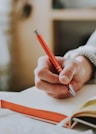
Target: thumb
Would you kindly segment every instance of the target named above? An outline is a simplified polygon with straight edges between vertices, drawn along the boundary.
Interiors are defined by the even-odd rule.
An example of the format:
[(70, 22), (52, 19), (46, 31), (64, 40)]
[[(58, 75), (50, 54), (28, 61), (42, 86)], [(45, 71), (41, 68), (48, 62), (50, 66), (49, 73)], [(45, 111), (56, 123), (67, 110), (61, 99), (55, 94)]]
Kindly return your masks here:
[(75, 76), (78, 70), (78, 67), (77, 67), (72, 64), (73, 65), (69, 65), (65, 66), (61, 73), (59, 75), (59, 79), (62, 84), (66, 84), (70, 83), (74, 76), (74, 74)]

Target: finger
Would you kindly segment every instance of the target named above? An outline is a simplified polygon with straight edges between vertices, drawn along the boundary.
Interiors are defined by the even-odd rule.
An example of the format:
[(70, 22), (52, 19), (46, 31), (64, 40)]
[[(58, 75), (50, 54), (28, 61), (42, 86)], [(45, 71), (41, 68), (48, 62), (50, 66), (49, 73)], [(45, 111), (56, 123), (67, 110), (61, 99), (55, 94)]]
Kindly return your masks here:
[(45, 68), (38, 68), (34, 70), (35, 76), (36, 77), (37, 77), (42, 80), (53, 84), (60, 83), (59, 78), (60, 77), (56, 74), (52, 73), (49, 69)]
[(48, 95), (54, 98), (58, 99), (62, 99), (67, 98), (72, 96), (69, 91), (67, 94), (59, 94), (47, 93)]
[[(47, 68), (52, 72), (57, 74), (58, 72), (57, 73), (56, 69), (47, 56), (43, 56), (39, 58), (38, 63), (38, 67), (42, 67)], [(60, 56), (56, 57), (57, 60), (61, 67), (62, 67), (62, 63), (64, 62), (64, 58), (62, 57), (58, 57)]]
[(59, 76), (59, 79), (61, 83), (66, 84), (70, 83), (75, 75), (79, 72), (80, 68), (77, 62), (73, 62), (71, 63), (66, 65), (62, 71)]
[(59, 98), (61, 98), (61, 96), (67, 96), (65, 95), (69, 96), (66, 94), (70, 94), (69, 93), (67, 86), (66, 86), (62, 84), (50, 84), (44, 81), (41, 81), (39, 78), (38, 81), (36, 79), (37, 83), (36, 81), (36, 86), (37, 88), (45, 91), (46, 93), (51, 95), (52, 96), (56, 97), (57, 96)]
[[(34, 71), (36, 77), (37, 74), (37, 78), (38, 77), (42, 80), (44, 80), (51, 83), (60, 83), (59, 78), (56, 72), (55, 73), (56, 69), (55, 70), (52, 64), (47, 56), (43, 56), (41, 57), (40, 57), (38, 61), (38, 65), (36, 69)], [(60, 64), (63, 62), (64, 58), (60, 57), (56, 57), (56, 58)]]

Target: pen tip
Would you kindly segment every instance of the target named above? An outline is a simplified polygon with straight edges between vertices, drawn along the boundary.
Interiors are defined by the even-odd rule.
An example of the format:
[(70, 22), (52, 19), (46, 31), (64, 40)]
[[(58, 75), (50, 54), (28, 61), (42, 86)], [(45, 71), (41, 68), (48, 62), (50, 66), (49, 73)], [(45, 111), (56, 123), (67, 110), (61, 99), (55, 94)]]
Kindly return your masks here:
[(70, 90), (70, 93), (74, 96), (76, 96), (76, 94), (74, 90)]
[(70, 93), (74, 96), (76, 96), (76, 93), (71, 84), (69, 84), (69, 89)]
[(37, 36), (39, 34), (37, 30), (34, 30), (34, 32)]

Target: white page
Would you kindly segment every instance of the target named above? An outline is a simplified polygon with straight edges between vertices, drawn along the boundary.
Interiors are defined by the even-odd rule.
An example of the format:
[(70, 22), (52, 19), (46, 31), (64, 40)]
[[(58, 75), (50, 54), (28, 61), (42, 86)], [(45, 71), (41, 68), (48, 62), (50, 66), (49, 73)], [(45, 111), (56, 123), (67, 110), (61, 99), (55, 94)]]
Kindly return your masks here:
[(63, 113), (69, 116), (73, 112), (76, 107), (80, 105), (86, 100), (87, 100), (92, 97), (96, 95), (96, 86), (95, 84), (93, 85), (86, 85), (79, 91), (75, 97), (68, 98), (64, 99), (55, 99), (51, 97), (50, 97), (43, 91), (36, 89), (36, 87), (33, 87), (21, 92), (20, 93), (9, 98), (6, 99), (8, 100), (18, 104), (24, 105), (29, 107), (41, 109), (46, 110), (58, 112)]

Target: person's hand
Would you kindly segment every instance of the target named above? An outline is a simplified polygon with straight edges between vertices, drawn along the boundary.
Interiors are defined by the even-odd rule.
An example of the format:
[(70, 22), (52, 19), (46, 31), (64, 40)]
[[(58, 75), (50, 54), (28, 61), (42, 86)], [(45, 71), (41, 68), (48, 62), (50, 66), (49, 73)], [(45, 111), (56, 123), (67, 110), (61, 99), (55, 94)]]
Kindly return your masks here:
[(64, 57), (56, 57), (56, 58), (58, 62), (62, 68), (63, 69), (61, 73), (59, 75), (56, 71), (52, 64), (47, 56), (42, 56), (44, 57), (40, 57), (38, 61), (38, 64), (34, 72), (35, 74), (35, 86), (39, 89), (43, 90), (49, 95), (55, 98), (63, 98), (71, 96), (71, 95), (68, 89), (67, 85), (68, 83), (72, 84), (72, 85), (76, 92), (91, 78), (92, 72), (92, 67), (91, 63), (85, 58), (86, 57), (80, 56), (74, 59), (64, 59)]

